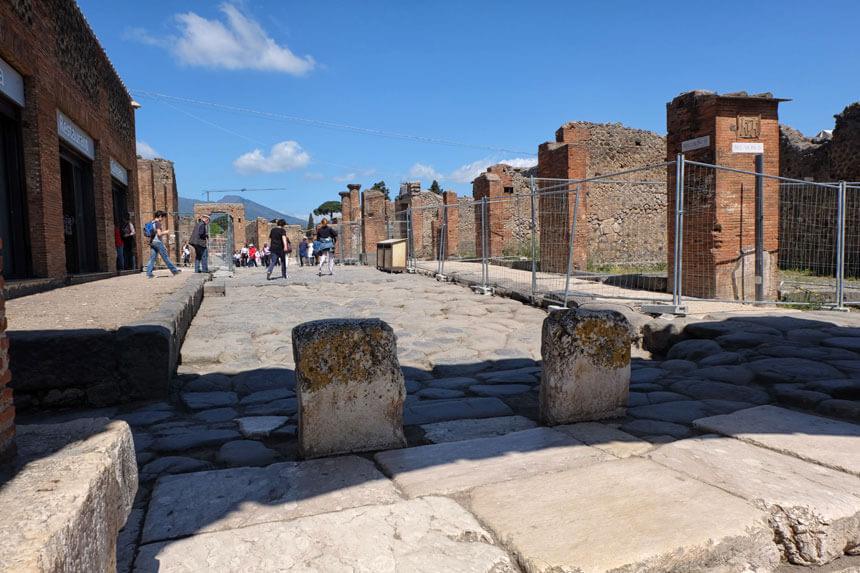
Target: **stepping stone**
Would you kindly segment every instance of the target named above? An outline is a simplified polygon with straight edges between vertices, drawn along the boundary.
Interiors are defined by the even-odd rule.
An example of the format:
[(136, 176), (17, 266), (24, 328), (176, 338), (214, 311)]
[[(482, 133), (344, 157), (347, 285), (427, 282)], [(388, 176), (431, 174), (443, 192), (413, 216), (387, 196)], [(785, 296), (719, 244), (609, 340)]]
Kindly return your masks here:
[(594, 422), (585, 422), (576, 424), (556, 426), (554, 430), (564, 433), (585, 444), (601, 450), (617, 458), (626, 458), (632, 456), (641, 456), (654, 448), (651, 444), (625, 432), (608, 425)]
[(758, 379), (766, 382), (777, 383), (805, 382), (818, 379), (829, 379), (844, 378), (843, 373), (829, 365), (802, 358), (787, 358), (769, 358), (748, 363), (748, 367), (755, 373)]
[(239, 414), (234, 408), (215, 408), (213, 409), (200, 411), (193, 414), (194, 419), (211, 423), (222, 422), (232, 420)]
[(443, 498), (430, 497), (421, 499), (337, 511), (304, 517), (285, 523), (251, 525), (240, 530), (200, 534), (184, 539), (142, 546), (135, 564), (135, 573), (155, 573), (159, 571), (298, 571), (354, 571), (393, 572), (468, 571), (478, 573), (509, 573), (517, 570), (505, 551), (494, 544), (492, 537), (473, 516), (454, 501)]
[(477, 384), (469, 387), (470, 391), (480, 396), (487, 396), (491, 397), (496, 396), (505, 396), (521, 394), (532, 390), (533, 386), (521, 384), (510, 384), (488, 385)]
[(697, 361), (708, 356), (724, 352), (721, 346), (715, 341), (706, 339), (702, 340), (692, 339), (694, 340), (684, 340), (672, 346), (667, 355), (667, 359), (681, 359), (693, 361)]
[(477, 488), (471, 492), (471, 509), (480, 521), (493, 530), (497, 539), (503, 539), (525, 571), (545, 573), (565, 571), (771, 571), (779, 565), (780, 555), (767, 522), (768, 515), (741, 499), (648, 460), (634, 457), (498, 483)]
[(256, 416), (239, 418), (235, 420), (238, 423), (240, 432), (245, 438), (256, 438), (269, 436), (272, 432), (286, 423), (290, 419), (285, 416)]
[(466, 398), (455, 400), (438, 400), (404, 404), (403, 413), (403, 425), (416, 425), (453, 420), (471, 418), (486, 418), (512, 415), (513, 411), (503, 402), (497, 398), (477, 397), (479, 398)]
[(238, 399), (237, 394), (233, 392), (186, 392), (181, 394), (182, 401), (189, 409), (196, 410), (200, 410), (226, 406), (232, 406), (238, 403)]
[(427, 387), (457, 390), (463, 390), (477, 383), (477, 379), (468, 377), (453, 377), (451, 378), (431, 379), (426, 382)]
[(252, 525), (291, 520), (300, 517), (366, 505), (394, 503), (402, 499), (389, 481), (368, 461), (355, 455), (300, 462), (277, 463), (264, 468), (236, 468), (165, 477), (158, 482), (153, 490), (141, 543), (171, 539), (199, 533), (228, 530)]
[(749, 443), (855, 475), (860, 477), (860, 450), (857, 446), (860, 438), (860, 425), (853, 424), (801, 413), (767, 405), (744, 410), (730, 414), (699, 419), (694, 422), (695, 428), (705, 432), (713, 432), (733, 437)]
[(419, 398), (430, 399), (448, 399), (459, 398), (465, 396), (464, 391), (441, 388), (427, 388), (418, 391), (416, 394)]
[(178, 434), (159, 438), (154, 441), (152, 448), (153, 450), (163, 452), (178, 452), (190, 450), (195, 448), (219, 445), (225, 442), (239, 438), (240, 434), (234, 430), (214, 429), (206, 429), (202, 430), (192, 430), (184, 431)]
[(534, 474), (594, 464), (611, 458), (607, 454), (583, 444), (566, 435), (547, 428), (535, 428), (501, 436), (423, 446), (377, 453), (375, 459), (403, 493), (410, 498), (436, 494), (450, 494), (464, 491), (482, 485)]
[(508, 434), (514, 432), (533, 428), (537, 426), (536, 422), (521, 416), (505, 416), (493, 418), (457, 420), (424, 425), (420, 426), (424, 432), (424, 438), (434, 443), (442, 443), (497, 436)]
[(211, 463), (194, 458), (179, 456), (168, 456), (158, 458), (144, 466), (140, 471), (141, 475), (144, 479), (157, 477), (164, 474), (181, 474), (200, 471), (210, 469), (213, 467)]
[(647, 436), (666, 435), (678, 439), (685, 438), (694, 434), (689, 427), (675, 423), (656, 420), (640, 419), (624, 423), (620, 429), (623, 431), (642, 436)]
[(278, 453), (275, 451), (266, 447), (260, 442), (252, 440), (236, 440), (222, 445), (216, 456), (216, 460), (224, 465), (235, 466), (262, 466), (272, 464), (278, 457)]
[(295, 392), (284, 388), (276, 388), (278, 389), (264, 390), (250, 394), (241, 399), (239, 403), (242, 405), (252, 405), (270, 402), (277, 400), (295, 397)]
[(756, 506), (765, 508), (770, 514), (775, 536), (791, 563), (797, 565), (822, 565), (842, 556), (844, 548), (857, 544), (857, 525), (860, 521), (860, 480), (856, 477), (732, 439), (709, 435), (664, 445), (647, 456), (652, 460), (747, 500)]

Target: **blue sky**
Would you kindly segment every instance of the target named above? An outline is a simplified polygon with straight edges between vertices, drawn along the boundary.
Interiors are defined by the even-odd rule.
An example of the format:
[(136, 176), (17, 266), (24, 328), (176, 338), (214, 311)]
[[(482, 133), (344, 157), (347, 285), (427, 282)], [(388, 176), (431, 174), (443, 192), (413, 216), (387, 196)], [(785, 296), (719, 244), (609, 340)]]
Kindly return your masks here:
[(555, 130), (566, 121), (619, 122), (631, 127), (665, 133), (665, 104), (680, 93), (691, 90), (769, 92), (792, 101), (780, 104), (780, 121), (809, 135), (834, 127), (833, 115), (860, 98), (860, 50), (855, 35), (860, 9), (858, 1), (726, 0), (717, 2), (575, 1), (498, 2), (460, 1), (311, 2), (244, 0), (226, 2), (150, 0), (144, 4), (99, 0), (77, 0), (134, 99), (143, 105), (135, 114), (139, 152), (174, 160), (180, 195), (199, 199), (203, 189), (280, 188), (284, 190), (249, 192), (246, 197), (301, 218), (354, 182), (366, 188), (383, 179), (395, 195), (402, 181), (420, 179), (424, 189), (436, 178), (444, 188), (471, 195), (471, 177), (495, 162), (535, 163), (538, 144), (553, 139)]

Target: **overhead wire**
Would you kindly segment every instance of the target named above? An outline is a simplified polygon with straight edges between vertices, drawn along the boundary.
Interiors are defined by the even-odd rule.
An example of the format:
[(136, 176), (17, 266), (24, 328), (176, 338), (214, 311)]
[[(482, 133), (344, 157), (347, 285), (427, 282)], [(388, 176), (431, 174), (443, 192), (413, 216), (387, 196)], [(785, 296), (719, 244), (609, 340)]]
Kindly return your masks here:
[(257, 110), (231, 105), (212, 102), (136, 89), (128, 90), (135, 94), (156, 99), (186, 103), (253, 115), (263, 117), (300, 123), (311, 126), (348, 131), (381, 137), (385, 137), (410, 140), (439, 145), (488, 150), (498, 152), (535, 156), (535, 153), (498, 147), (466, 143), (424, 136), (414, 135), (356, 126), (334, 122), (305, 118), (286, 114)]

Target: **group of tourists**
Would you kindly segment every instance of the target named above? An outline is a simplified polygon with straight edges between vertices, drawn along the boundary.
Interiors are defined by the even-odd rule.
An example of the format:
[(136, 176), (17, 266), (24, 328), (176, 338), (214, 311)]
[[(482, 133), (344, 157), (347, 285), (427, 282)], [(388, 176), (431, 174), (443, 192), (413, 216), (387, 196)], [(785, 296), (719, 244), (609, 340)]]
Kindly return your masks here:
[[(289, 256), (293, 250), (285, 229), (286, 223), (285, 219), (278, 219), (275, 226), (269, 234), (269, 242), (258, 249), (251, 243), (234, 252), (233, 257), (236, 266), (254, 267), (263, 266), (267, 267), (266, 280), (270, 280), (276, 266), (280, 266), (282, 278), (286, 278)], [(328, 266), (329, 276), (334, 274), (334, 250), (338, 235), (337, 231), (328, 225), (328, 220), (323, 218), (315, 231), (316, 238), (312, 243), (304, 237), (299, 245), (299, 261), (301, 266), (318, 264), (318, 276), (322, 276), (324, 266)], [(154, 219), (146, 224), (144, 229), (145, 235), (150, 240), (150, 259), (146, 269), (146, 276), (152, 278), (155, 261), (158, 256), (162, 258), (173, 276), (181, 272), (170, 259), (165, 246), (163, 236), (171, 232), (165, 226), (166, 212), (160, 210), (155, 212)], [(196, 222), (190, 238), (182, 246), (182, 262), (186, 265), (190, 264), (190, 251), (193, 246), (195, 253), (195, 272), (208, 273), (208, 225), (211, 218), (207, 215), (203, 215)], [(125, 226), (117, 231), (118, 266), (123, 267), (124, 252), (120, 251), (120, 238), (124, 239)], [(134, 237), (134, 229), (131, 225), (130, 234)]]

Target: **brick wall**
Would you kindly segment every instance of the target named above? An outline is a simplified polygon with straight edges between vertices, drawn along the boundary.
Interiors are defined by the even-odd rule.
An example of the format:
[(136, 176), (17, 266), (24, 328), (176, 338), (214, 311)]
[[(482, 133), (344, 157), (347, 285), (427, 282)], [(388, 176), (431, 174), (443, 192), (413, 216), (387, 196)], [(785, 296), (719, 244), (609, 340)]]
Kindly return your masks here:
[[(153, 218), (155, 211), (162, 210), (168, 214), (165, 220), (166, 228), (170, 230), (172, 235), (165, 244), (169, 254), (175, 264), (179, 260), (183, 237), (175, 232), (179, 229), (178, 202), (178, 191), (173, 162), (165, 159), (137, 159), (137, 166), (140, 225), (144, 224)], [(148, 238), (144, 237), (142, 230), (137, 233), (139, 253), (143, 254), (137, 258), (148, 261), (150, 251)]]
[[(432, 259), (438, 256), (438, 248), (434, 225), (440, 219), (441, 213), (442, 196), (428, 191), (421, 191), (419, 186), (413, 183), (406, 185), (406, 193), (398, 196), (394, 202), (394, 219), (398, 221), (407, 221), (406, 211), (413, 208), (411, 221), (413, 242), (411, 248), (415, 256), (420, 259)], [(406, 237), (405, 230), (401, 229), (402, 236)]]
[(6, 334), (7, 321), (5, 315), (5, 280), (2, 274), (3, 264), (2, 258), (0, 258), (0, 463), (14, 456), (16, 451), (14, 442), (15, 428), (14, 421), (15, 411), (13, 403), (12, 388), (8, 386), (11, 379), (8, 354), (9, 340)]
[(376, 245), (379, 241), (387, 240), (387, 216), (390, 217), (390, 203), (382, 192), (372, 189), (362, 194), (361, 207), (361, 219), (363, 223), (362, 252), (366, 255), (373, 255), (375, 261)]
[(33, 274), (40, 277), (61, 277), (66, 275), (65, 249), (56, 247), (56, 238), (63, 225), (57, 110), (61, 111), (94, 140), (95, 152), (92, 168), (98, 270), (115, 269), (114, 225), (109, 157), (113, 157), (129, 170), (129, 203), (133, 211), (137, 194), (134, 116), (129, 95), (74, 0), (53, 0), (49, 2), (0, 2), (0, 55), (24, 77), (25, 107), (20, 111), (30, 250)]
[[(749, 300), (755, 298), (755, 176), (694, 166), (690, 166), (685, 173), (682, 294), (694, 297)], [(667, 105), (667, 156), (673, 158), (680, 152), (683, 141), (705, 136), (711, 137), (707, 148), (686, 152), (686, 159), (747, 171), (755, 171), (755, 154), (732, 152), (732, 143), (762, 143), (764, 150), (764, 174), (779, 175), (779, 147), (778, 100), (768, 95), (748, 96), (744, 93), (722, 95), (698, 91), (680, 95)], [(764, 295), (766, 299), (776, 299), (778, 283), (776, 270), (779, 226), (779, 181), (764, 178), (764, 240), (765, 262)], [(674, 238), (675, 172), (670, 168), (667, 180), (667, 236), (670, 288), (673, 282)], [(744, 124), (755, 125), (754, 129), (746, 130)]]

